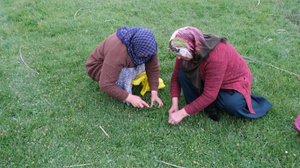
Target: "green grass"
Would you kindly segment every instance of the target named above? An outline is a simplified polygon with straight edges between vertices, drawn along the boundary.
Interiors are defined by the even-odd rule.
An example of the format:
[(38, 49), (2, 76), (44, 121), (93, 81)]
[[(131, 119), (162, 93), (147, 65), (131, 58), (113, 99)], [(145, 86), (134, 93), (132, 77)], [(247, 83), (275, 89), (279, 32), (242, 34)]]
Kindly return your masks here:
[[(85, 167), (169, 167), (159, 161), (163, 161), (186, 167), (300, 167), (300, 137), (293, 124), (296, 117), (300, 112), (300, 81), (292, 75), (261, 64), (248, 63), (253, 75), (252, 93), (266, 97), (274, 105), (268, 114), (262, 118), (256, 120), (238, 119), (221, 112), (221, 121), (217, 123), (212, 121), (201, 112), (184, 119), (181, 123), (175, 126), (168, 124), (168, 110), (171, 104), (169, 92), (169, 84), (175, 57), (167, 51), (168, 41), (172, 33), (178, 28), (189, 25), (197, 27), (206, 33), (227, 36), (234, 47), (243, 55), (258, 61), (267, 62), (284, 69), (299, 74), (300, 19), (299, 0), (276, 0), (262, 1), (258, 7), (253, 9), (258, 1), (214, 0), (194, 0), (190, 1), (174, 0), (132, 0), (116, 1), (76, 0), (70, 1), (54, 0), (50, 1), (40, 0), (0, 0), (0, 167), (62, 167), (70, 165), (91, 164)], [(87, 75), (84, 65), (91, 51), (105, 38), (122, 26), (141, 26), (151, 29), (157, 38), (161, 75), (167, 87), (158, 93), (164, 102), (164, 108), (135, 109), (109, 97), (100, 90), (97, 83), (92, 81)], [(21, 47), (24, 59), (33, 69), (39, 72), (39, 76), (25, 66), (18, 55)], [(98, 127), (103, 127), (111, 137), (107, 138)], [(144, 97), (146, 101), (150, 102), (150, 96), (148, 92)], [(138, 94), (140, 88), (134, 88), (134, 92)], [(182, 101), (181, 108), (185, 105)]]

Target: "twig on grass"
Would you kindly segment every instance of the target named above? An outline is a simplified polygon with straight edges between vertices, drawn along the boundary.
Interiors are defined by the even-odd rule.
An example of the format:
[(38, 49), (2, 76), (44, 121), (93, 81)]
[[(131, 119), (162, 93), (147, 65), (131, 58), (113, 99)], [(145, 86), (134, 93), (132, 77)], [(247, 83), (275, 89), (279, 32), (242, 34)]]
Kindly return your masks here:
[[(84, 7), (82, 7), (78, 9), (75, 13), (73, 17), (75, 19), (76, 19), (77, 13), (81, 10), (85, 10), (87, 8)], [(90, 13), (92, 12), (88, 11), (82, 14), (77, 18), (79, 18), (85, 14)]]
[(253, 9), (257, 8), (259, 6), (261, 2), (261, 0), (258, 0), (258, 3), (257, 4)]
[(19, 56), (21, 60), (26, 66), (27, 67), (38, 75), (40, 75), (37, 71), (33, 70), (24, 60), (22, 54), (22, 45), (19, 50)]
[(109, 138), (110, 137), (106, 132), (100, 125), (99, 127), (105, 135)]
[(83, 8), (79, 8), (75, 13), (73, 17), (75, 20), (76, 18), (76, 16), (79, 11), (85, 9)]
[(79, 164), (81, 165), (76, 165), (64, 166), (66, 168), (79, 167), (88, 166), (93, 164)]
[(180, 168), (186, 168), (184, 167), (178, 166), (164, 161), (159, 161), (162, 163), (173, 167)]
[(283, 71), (292, 75), (296, 76), (297, 79), (300, 80), (300, 74), (297, 74), (293, 72), (288, 71), (284, 69), (278, 67), (271, 64), (259, 61), (254, 60), (248, 57), (242, 56), (245, 58), (250, 60), (247, 60), (247, 62), (256, 63), (258, 63), (262, 64), (267, 65), (278, 70)]

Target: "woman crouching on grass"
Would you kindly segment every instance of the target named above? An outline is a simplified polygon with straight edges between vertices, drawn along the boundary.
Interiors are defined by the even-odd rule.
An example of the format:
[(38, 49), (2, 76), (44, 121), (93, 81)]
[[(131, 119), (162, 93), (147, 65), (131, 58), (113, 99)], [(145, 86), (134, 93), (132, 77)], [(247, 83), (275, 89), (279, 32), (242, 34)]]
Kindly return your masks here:
[[(196, 113), (203, 110), (208, 114), (211, 119), (218, 122), (219, 118), (217, 111), (221, 110), (237, 117), (250, 118), (258, 118), (265, 115), (272, 105), (263, 97), (251, 94), (251, 87), (252, 75), (245, 61), (225, 37), (220, 37), (213, 35), (204, 34), (195, 27), (184, 27), (174, 32), (170, 39), (168, 50), (176, 55), (176, 60), (171, 80), (170, 89), (171, 91), (172, 105), (169, 111), (169, 123), (173, 124), (177, 124), (185, 117)], [(178, 104), (181, 88), (182, 88), (187, 105), (179, 111)]]
[[(99, 82), (100, 89), (114, 98), (119, 100), (131, 103), (134, 107), (138, 107), (140, 108), (153, 106), (153, 102), (157, 101), (160, 108), (164, 104), (158, 96), (159, 74), (159, 70), (157, 54), (157, 45), (154, 34), (148, 29), (140, 27), (123, 27), (118, 30), (107, 38), (96, 48), (94, 50), (89, 57), (86, 63), (86, 69), (89, 76), (95, 81)], [(151, 104), (150, 106), (138, 96), (131, 94), (116, 84), (119, 78), (127, 79), (129, 74), (121, 74), (122, 70), (131, 68), (136, 69), (137, 66), (141, 66), (145, 63), (145, 69), (151, 91)], [(132, 84), (130, 80), (128, 84)]]

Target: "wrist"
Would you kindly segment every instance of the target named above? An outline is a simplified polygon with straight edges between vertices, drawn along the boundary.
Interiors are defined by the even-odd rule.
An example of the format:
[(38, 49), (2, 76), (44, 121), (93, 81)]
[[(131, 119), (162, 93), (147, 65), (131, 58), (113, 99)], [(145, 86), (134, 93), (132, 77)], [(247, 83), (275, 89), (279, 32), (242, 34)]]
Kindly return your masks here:
[(184, 117), (189, 116), (190, 116), (186, 111), (183, 107), (182, 112), (184, 116)]
[(125, 101), (130, 102), (131, 102), (131, 94), (128, 94), (127, 99), (126, 97)]
[(172, 104), (174, 105), (178, 105), (178, 98), (177, 97), (173, 97), (172, 100)]
[(155, 90), (152, 90), (151, 92), (151, 96), (157, 96), (158, 94), (159, 93)]

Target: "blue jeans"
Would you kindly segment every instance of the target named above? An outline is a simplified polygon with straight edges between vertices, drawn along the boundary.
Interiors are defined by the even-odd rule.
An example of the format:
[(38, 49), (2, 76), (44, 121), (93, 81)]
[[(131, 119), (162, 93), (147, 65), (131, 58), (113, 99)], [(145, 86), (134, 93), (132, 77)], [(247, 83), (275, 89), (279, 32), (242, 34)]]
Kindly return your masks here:
[[(234, 90), (232, 90), (220, 89), (217, 98), (214, 102), (203, 110), (208, 112), (208, 113), (220, 110), (224, 111), (229, 114), (235, 116), (239, 118), (258, 118), (264, 116), (272, 106), (272, 104), (270, 103), (264, 98), (260, 96), (255, 95), (251, 95), (252, 105), (255, 112), (255, 114), (251, 114), (249, 110), (248, 109), (244, 96), (238, 92)], [(185, 99), (187, 104), (189, 104), (196, 99), (201, 95), (203, 91), (202, 90), (200, 94), (190, 80), (182, 70), (180, 70), (178, 77), (179, 80), (182, 88)]]

